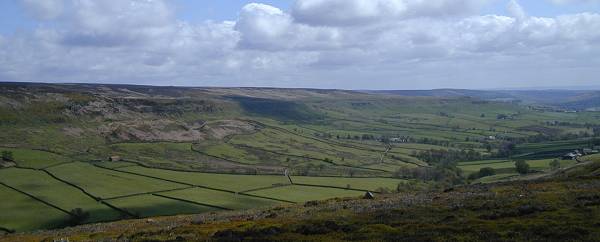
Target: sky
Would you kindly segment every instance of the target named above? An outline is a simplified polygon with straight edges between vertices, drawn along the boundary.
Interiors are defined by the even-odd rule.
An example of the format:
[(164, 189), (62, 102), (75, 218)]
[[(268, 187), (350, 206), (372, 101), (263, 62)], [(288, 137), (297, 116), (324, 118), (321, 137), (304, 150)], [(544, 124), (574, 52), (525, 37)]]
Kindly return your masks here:
[(453, 88), (480, 89), (598, 86), (600, 73), (600, 0), (254, 0), (1, 0), (0, 5), (0, 81), (71, 83), (108, 83), (174, 86), (269, 87), (297, 87), (351, 89), (420, 89)]

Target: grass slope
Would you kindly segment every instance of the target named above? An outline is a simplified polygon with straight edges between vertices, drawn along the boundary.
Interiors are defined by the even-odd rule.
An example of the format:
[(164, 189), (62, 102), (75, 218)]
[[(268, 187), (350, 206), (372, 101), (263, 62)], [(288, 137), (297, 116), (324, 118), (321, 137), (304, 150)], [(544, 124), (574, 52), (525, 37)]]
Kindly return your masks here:
[(149, 192), (153, 192), (186, 187), (185, 185), (178, 184), (140, 176), (117, 172), (96, 167), (90, 164), (84, 163), (74, 163), (50, 168), (49, 171), (58, 177), (72, 183), (101, 198), (109, 198), (129, 195)]
[[(67, 211), (77, 208), (81, 208), (86, 212), (90, 212), (90, 216), (86, 222), (91, 222), (106, 221), (118, 219), (120, 214), (116, 211), (98, 202), (77, 189), (69, 185), (59, 181), (53, 178), (47, 174), (41, 171), (28, 170), (12, 168), (10, 169), (0, 170), (0, 181), (8, 185), (28, 193), (40, 199), (55, 205)], [(15, 217), (10, 220), (20, 220), (21, 218)]]
[(0, 227), (17, 231), (18, 232), (29, 231), (41, 229), (56, 228), (63, 225), (68, 218), (68, 215), (54, 208), (48, 206), (20, 193), (3, 186), (0, 186), (0, 196), (3, 200), (10, 199), (10, 203), (5, 201), (0, 202)]
[(279, 187), (268, 189), (251, 192), (249, 194), (262, 196), (286, 200), (299, 203), (308, 201), (317, 200), (322, 200), (337, 197), (357, 197), (365, 194), (363, 192), (350, 190), (331, 188), (313, 187), (295, 185), (291, 186)]

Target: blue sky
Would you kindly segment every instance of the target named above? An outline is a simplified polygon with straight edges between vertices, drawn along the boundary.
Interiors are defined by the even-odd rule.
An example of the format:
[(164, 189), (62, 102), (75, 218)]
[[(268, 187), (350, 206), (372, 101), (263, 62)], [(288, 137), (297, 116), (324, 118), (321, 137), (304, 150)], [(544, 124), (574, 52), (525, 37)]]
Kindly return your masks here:
[[(269, 0), (263, 1), (233, 0), (172, 0), (177, 12), (178, 18), (193, 22), (200, 22), (208, 20), (220, 21), (231, 20), (235, 20), (243, 6), (249, 3), (256, 2), (263, 3), (276, 6), (282, 9), (289, 9), (293, 1), (291, 0)], [(39, 23), (29, 16), (23, 9), (18, 0), (2, 0), (0, 3), (0, 34), (9, 34), (21, 30), (30, 30), (36, 27)]]
[(597, 85), (600, 68), (600, 0), (323, 0), (4, 0), (0, 0), (0, 81), (71, 82), (85, 82), (201, 86), (253, 86), (364, 89), (499, 88), (581, 86)]

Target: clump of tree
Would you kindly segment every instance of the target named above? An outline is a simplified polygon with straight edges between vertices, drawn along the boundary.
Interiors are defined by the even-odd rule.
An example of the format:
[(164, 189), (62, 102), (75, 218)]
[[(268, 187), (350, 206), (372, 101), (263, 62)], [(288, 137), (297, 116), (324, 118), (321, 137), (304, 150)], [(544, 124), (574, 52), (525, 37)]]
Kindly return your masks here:
[(556, 170), (560, 169), (561, 165), (559, 160), (558, 159), (554, 159), (554, 160), (549, 163), (551, 164), (549, 164), (552, 170)]
[(4, 161), (14, 161), (13, 153), (12, 151), (8, 151), (6, 150), (1, 152), (1, 159)]
[(401, 182), (397, 185), (396, 192), (400, 193), (401, 192), (413, 192), (422, 190), (427, 186), (425, 186), (417, 181), (415, 180), (410, 180), (406, 182)]
[(495, 156), (497, 157), (506, 158), (510, 157), (513, 155), (514, 155), (516, 148), (516, 144), (513, 142), (503, 142), (498, 149), (498, 151)]
[(485, 177), (490, 176), (496, 175), (496, 171), (492, 168), (488, 167), (483, 167), (485, 168), (482, 168), (477, 172), (470, 174), (468, 178), (470, 179), (468, 180), (474, 180)]
[(519, 160), (515, 162), (515, 167), (518, 173), (521, 174), (528, 174), (530, 171), (530, 165), (526, 162), (523, 160)]
[(481, 153), (471, 149), (467, 150), (454, 150), (434, 149), (430, 149), (432, 150), (422, 151), (416, 153), (416, 157), (431, 164), (451, 163), (455, 163), (461, 161), (473, 161), (480, 160), (484, 157)]
[(80, 208), (74, 208), (76, 209), (72, 209), (69, 214), (70, 214), (69, 220), (67, 221), (68, 225), (72, 226), (81, 224), (85, 222), (90, 216), (89, 212), (87, 212)]
[(404, 167), (399, 169), (394, 173), (394, 177), (398, 178), (407, 179), (415, 179), (419, 180), (432, 181), (449, 185), (464, 184), (464, 178), (461, 170), (454, 165), (448, 164), (439, 164), (432, 167), (422, 167), (410, 168)]

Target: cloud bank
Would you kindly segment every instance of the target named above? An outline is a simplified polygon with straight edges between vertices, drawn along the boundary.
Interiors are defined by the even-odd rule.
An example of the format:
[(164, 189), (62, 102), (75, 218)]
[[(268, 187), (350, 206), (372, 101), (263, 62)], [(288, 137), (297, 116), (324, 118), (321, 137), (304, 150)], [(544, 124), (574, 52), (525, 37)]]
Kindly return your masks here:
[(45, 24), (31, 32), (0, 37), (0, 80), (12, 81), (134, 83), (143, 84), (205, 86), (261, 86), (366, 89), (436, 88), (443, 87), (480, 88), (526, 86), (587, 85), (596, 83), (600, 65), (600, 13), (584, 13), (547, 18), (531, 16), (514, 0), (507, 2), (508, 16), (478, 14), (488, 1), (482, 0), (296, 0), (289, 12), (261, 3), (248, 4), (241, 9), (238, 18), (232, 21), (191, 23), (178, 19), (174, 8), (168, 0), (58, 0), (40, 1), (22, 0), (22, 6), (27, 12)]

